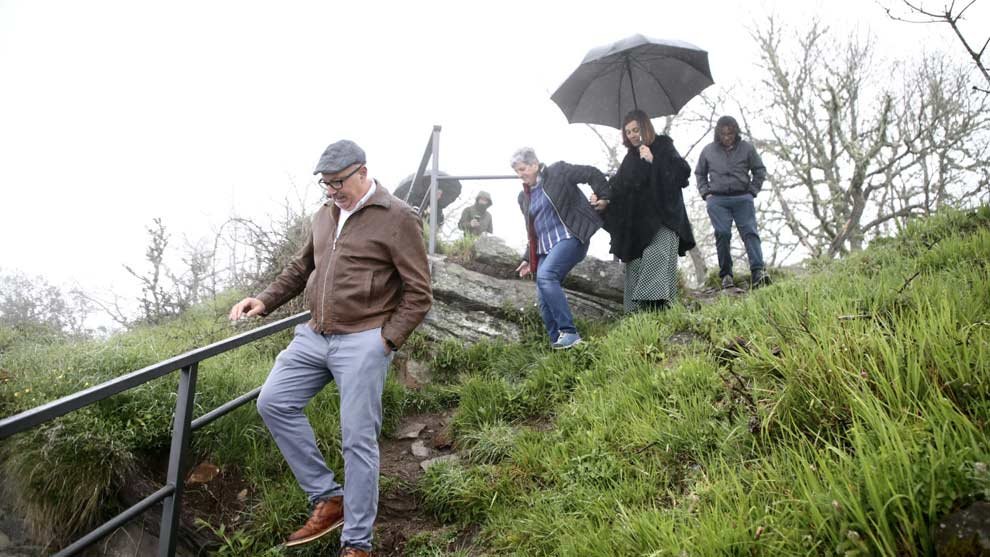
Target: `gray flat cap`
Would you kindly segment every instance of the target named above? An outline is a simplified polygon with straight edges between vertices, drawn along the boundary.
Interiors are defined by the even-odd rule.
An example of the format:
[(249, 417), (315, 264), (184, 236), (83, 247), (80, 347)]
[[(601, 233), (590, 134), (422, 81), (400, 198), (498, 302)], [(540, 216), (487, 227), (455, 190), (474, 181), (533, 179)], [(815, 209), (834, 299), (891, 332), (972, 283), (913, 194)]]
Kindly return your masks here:
[(331, 174), (336, 173), (354, 164), (366, 164), (366, 159), (365, 152), (355, 142), (348, 140), (340, 140), (328, 146), (323, 153), (314, 171), (314, 174), (327, 173)]

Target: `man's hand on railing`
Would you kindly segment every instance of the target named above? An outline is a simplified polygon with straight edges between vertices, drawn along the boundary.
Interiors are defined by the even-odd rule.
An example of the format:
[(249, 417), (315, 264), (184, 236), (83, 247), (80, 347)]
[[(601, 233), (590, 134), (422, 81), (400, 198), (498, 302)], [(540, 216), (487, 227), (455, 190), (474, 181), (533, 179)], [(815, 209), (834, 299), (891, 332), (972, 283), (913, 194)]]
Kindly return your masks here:
[(229, 320), (235, 321), (245, 317), (252, 317), (264, 313), (266, 306), (261, 300), (251, 297), (247, 297), (233, 306), (229, 314)]

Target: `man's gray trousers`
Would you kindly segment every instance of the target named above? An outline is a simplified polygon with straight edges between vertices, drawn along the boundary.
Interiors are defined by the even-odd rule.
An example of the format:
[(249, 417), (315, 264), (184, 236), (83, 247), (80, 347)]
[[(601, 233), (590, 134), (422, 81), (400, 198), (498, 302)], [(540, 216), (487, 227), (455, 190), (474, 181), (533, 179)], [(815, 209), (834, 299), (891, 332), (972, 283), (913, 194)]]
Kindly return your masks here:
[[(277, 357), (273, 368), (263, 386), (257, 402), (258, 410), (301, 487), (312, 502), (340, 495), (344, 495), (344, 523), (340, 544), (371, 550), (372, 532), (378, 505), (379, 456), (378, 438), (382, 422), (382, 396), (386, 374), (391, 358), (383, 345), (380, 328), (349, 334), (321, 334), (304, 324), (296, 327), (293, 341)], [(336, 383), (340, 396), (340, 416), (342, 447), (346, 483), (343, 488), (336, 481), (317, 445), (313, 430), (303, 410), (311, 399), (331, 381)]]

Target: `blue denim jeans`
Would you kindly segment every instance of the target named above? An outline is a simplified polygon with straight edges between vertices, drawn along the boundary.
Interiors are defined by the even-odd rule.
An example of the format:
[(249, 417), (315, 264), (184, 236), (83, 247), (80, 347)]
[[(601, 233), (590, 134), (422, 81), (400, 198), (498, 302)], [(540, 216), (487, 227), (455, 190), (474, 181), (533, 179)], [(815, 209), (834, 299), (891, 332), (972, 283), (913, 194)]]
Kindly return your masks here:
[(706, 199), (706, 207), (714, 230), (720, 278), (732, 274), (732, 260), (730, 248), (732, 223), (735, 221), (739, 233), (743, 240), (751, 271), (764, 270), (764, 264), (760, 239), (757, 229), (755, 212), (754, 197), (749, 194), (732, 196), (709, 195)]
[(537, 294), (540, 312), (551, 342), (555, 342), (561, 332), (577, 333), (570, 309), (563, 290), (562, 281), (577, 263), (585, 258), (589, 246), (574, 237), (561, 241), (554, 245), (549, 254), (540, 255), (536, 274)]

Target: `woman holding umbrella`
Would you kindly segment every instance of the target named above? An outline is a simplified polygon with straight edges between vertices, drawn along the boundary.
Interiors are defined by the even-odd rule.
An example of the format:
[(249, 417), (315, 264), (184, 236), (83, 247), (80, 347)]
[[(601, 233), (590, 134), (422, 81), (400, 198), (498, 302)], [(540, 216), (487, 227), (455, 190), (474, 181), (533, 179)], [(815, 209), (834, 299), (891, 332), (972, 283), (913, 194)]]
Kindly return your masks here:
[(692, 169), (676, 150), (670, 137), (657, 134), (647, 114), (637, 109), (628, 113), (623, 120), (623, 143), (628, 150), (616, 174), (609, 182), (611, 192), (609, 200), (600, 199), (592, 193), (591, 202), (603, 213), (604, 227), (611, 235), (611, 252), (625, 263), (624, 306), (627, 312), (665, 309), (675, 300), (677, 293), (677, 259), (696, 245), (681, 191), (687, 184)]

